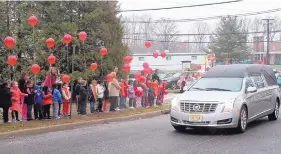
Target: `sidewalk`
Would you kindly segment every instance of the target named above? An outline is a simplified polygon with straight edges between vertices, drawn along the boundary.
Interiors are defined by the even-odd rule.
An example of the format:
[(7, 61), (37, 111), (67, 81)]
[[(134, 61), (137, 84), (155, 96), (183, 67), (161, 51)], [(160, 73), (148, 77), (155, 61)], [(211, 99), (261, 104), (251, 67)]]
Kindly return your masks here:
[[(38, 120), (18, 122), (14, 122), (5, 124), (1, 124), (2, 122), (2, 118), (0, 125), (0, 138), (3, 133), (7, 135), (14, 132), (25, 132), (26, 130), (41, 129), (52, 131), (59, 130), (67, 129), (92, 124), (100, 124), (107, 123), (115, 121), (121, 121), (135, 119), (143, 118), (147, 118), (161, 115), (161, 114), (169, 112), (171, 100), (173, 99), (176, 94), (171, 93), (166, 95), (164, 101), (164, 105), (156, 107), (143, 108), (131, 109), (129, 108), (114, 112), (90, 113), (90, 108), (88, 103), (87, 106), (87, 116), (82, 116), (77, 114), (76, 108), (76, 104), (72, 103), (72, 118), (68, 117), (63, 117), (58, 120)], [(109, 103), (108, 106), (109, 109)]]
[(16, 136), (29, 135), (39, 134), (44, 133), (69, 129), (73, 129), (93, 125), (100, 124), (104, 124), (112, 122), (116, 122), (132, 120), (136, 119), (149, 118), (162, 115), (163, 114), (168, 114), (170, 110), (170, 104), (166, 104), (161, 106), (148, 108), (128, 109), (122, 111), (114, 112), (102, 113), (98, 114), (98, 113), (91, 114), (87, 116), (73, 115), (72, 119), (66, 118), (62, 118), (58, 120), (38, 120), (34, 121), (22, 122), (3, 124), (0, 125), (0, 139), (4, 138), (8, 138)]
[[(177, 95), (179, 94), (173, 93), (169, 93), (165, 96), (164, 100), (164, 104), (170, 104), (173, 98)], [(72, 106), (72, 116), (77, 116), (77, 108), (75, 103), (73, 103)], [(92, 114), (90, 112), (90, 106), (88, 102), (87, 107), (87, 113), (88, 115)], [(1, 113), (0, 114), (0, 127), (3, 123)], [(109, 109), (110, 104), (108, 102), (107, 109)], [(11, 117), (10, 117), (11, 115), (9, 114), (9, 118), (11, 121)], [(0, 113), (2, 110), (2, 108), (0, 108)], [(21, 120), (21, 114), (19, 114), (20, 118)], [(26, 121), (21, 122), (24, 123), (26, 123)], [(127, 107), (128, 105), (128, 100), (127, 102)], [(115, 113), (121, 112), (119, 111)], [(99, 113), (102, 114), (104, 113)], [(96, 103), (95, 105), (97, 105)], [(50, 109), (52, 110), (52, 108)], [(52, 113), (52, 111), (50, 112)], [(106, 111), (105, 113), (107, 113)], [(66, 118), (68, 118), (67, 116)], [(12, 124), (14, 124), (13, 122)]]

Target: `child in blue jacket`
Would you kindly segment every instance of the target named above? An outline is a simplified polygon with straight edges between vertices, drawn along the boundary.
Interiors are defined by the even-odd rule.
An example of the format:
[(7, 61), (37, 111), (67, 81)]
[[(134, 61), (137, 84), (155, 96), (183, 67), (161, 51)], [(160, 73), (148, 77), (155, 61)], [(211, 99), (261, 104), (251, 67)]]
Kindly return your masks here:
[(43, 93), (40, 86), (36, 85), (34, 86), (35, 94), (35, 101), (34, 110), (35, 108), (34, 112), (35, 118), (39, 118), (39, 120), (42, 120), (43, 119), (42, 104), (43, 97)]
[[(61, 108), (62, 104), (62, 100), (63, 99), (59, 100), (58, 104), (59, 103), (58, 117), (59, 116), (61, 116)], [(60, 83), (57, 84), (57, 89), (58, 89), (62, 97), (62, 84)]]
[(55, 119), (59, 119), (60, 117), (58, 116), (59, 110), (59, 103), (62, 99), (62, 97), (60, 91), (58, 90), (58, 86), (57, 84), (53, 84), (52, 87), (52, 94), (53, 98), (52, 96), (53, 104), (53, 118)]

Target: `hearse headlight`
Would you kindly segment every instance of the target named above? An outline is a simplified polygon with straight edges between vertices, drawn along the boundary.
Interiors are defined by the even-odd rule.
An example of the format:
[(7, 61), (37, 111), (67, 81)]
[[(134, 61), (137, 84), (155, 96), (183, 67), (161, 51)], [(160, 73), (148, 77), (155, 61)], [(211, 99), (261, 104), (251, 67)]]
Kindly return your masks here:
[(174, 97), (173, 101), (172, 99), (171, 110), (177, 111), (177, 109), (178, 101), (179, 101), (177, 96), (175, 97)]
[(224, 105), (223, 110), (222, 108), (222, 112), (232, 112), (234, 108), (234, 105), (235, 99), (231, 99), (229, 100), (221, 103), (225, 104)]

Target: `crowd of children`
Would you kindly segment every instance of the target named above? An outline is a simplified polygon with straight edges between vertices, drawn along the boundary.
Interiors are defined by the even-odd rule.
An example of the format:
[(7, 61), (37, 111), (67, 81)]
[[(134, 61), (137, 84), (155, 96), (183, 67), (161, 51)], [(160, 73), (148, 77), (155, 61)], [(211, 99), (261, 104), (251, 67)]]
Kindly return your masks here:
[[(52, 90), (50, 91), (48, 87), (49, 86), (43, 86), (42, 89), (39, 85), (34, 85), (32, 81), (28, 80), (24, 89), (23, 92), (19, 89), (18, 84), (18, 83), (14, 81), (10, 83), (10, 89), (11, 95), (12, 105), (10, 108), (12, 116), (13, 121), (20, 121), (19, 117), (19, 113), (21, 109), (22, 118), (20, 119), (30, 121), (28, 120), (33, 120), (32, 115), (32, 111), (33, 109), (34, 118), (39, 120), (46, 119), (51, 119), (51, 113), (50, 115), (51, 106), (52, 104), (52, 109), (53, 113), (52, 114), (54, 119), (59, 119), (60, 117), (59, 116), (60, 112), (59, 107), (62, 102), (64, 102), (63, 107), (63, 113), (68, 116), (68, 111), (69, 101), (70, 97), (69, 96), (70, 93), (68, 89), (67, 84), (64, 84), (64, 87), (62, 91), (59, 90), (58, 87), (59, 84), (55, 83), (52, 86)], [(61, 93), (63, 92), (64, 96), (63, 98)]]
[[(162, 104), (164, 99), (166, 83), (159, 80), (154, 80), (147, 78), (146, 81), (128, 80), (118, 80), (110, 82), (93, 80), (87, 85), (87, 81), (80, 78), (74, 82), (72, 92), (70, 91), (70, 87), (68, 83), (55, 82), (50, 85), (45, 84), (37, 85), (32, 82), (34, 81), (26, 79), (26, 74), (23, 74), (18, 85), (18, 82), (13, 81), (9, 83), (12, 104), (9, 108), (12, 116), (12, 121), (23, 121), (50, 119), (60, 119), (58, 118), (69, 116), (69, 108), (71, 103), (76, 104), (78, 114), (83, 115), (87, 115), (86, 109), (88, 101), (89, 103), (91, 113), (108, 111), (108, 103), (110, 103), (110, 111), (116, 111), (128, 108), (139, 108), (156, 106)], [(21, 113), (21, 119), (19, 116)], [(6, 119), (4, 122), (8, 122)], [(112, 90), (115, 89), (115, 92)]]

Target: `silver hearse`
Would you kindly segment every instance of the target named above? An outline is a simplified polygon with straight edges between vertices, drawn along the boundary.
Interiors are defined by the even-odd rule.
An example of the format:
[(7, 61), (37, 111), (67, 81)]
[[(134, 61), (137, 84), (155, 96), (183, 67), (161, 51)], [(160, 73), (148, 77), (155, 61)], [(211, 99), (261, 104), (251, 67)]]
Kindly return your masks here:
[(252, 64), (248, 65), (244, 64), (236, 64), (234, 65), (222, 65), (214, 67), (204, 74), (202, 78), (189, 87), (187, 91), (173, 99), (171, 107), (170, 120), (173, 127), (179, 131), (183, 131), (188, 127), (203, 127), (226, 128), (236, 128), (237, 131), (243, 133), (246, 129), (248, 123), (257, 119), (267, 116), (269, 120), (277, 120), (279, 115), (280, 97), (279, 88), (273, 70), (270, 66)]

